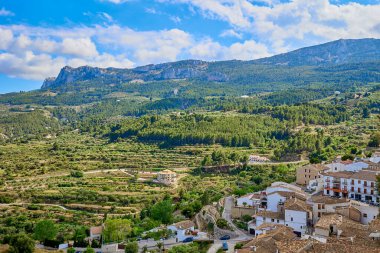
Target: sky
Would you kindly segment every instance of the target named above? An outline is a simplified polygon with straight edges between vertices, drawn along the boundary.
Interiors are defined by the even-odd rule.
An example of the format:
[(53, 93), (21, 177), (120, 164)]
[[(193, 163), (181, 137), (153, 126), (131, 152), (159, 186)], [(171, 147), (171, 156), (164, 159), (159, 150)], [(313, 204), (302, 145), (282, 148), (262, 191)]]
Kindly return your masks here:
[(74, 67), (84, 66), (130, 68), (146, 64), (167, 62), (185, 59), (198, 59), (211, 61), (235, 59), (244, 60), (256, 59), (338, 39), (373, 38), (380, 38), (380, 0), (358, 0), (354, 1), (342, 0), (0, 0), (0, 93), (38, 89), (45, 78), (58, 75), (61, 68), (67, 65)]

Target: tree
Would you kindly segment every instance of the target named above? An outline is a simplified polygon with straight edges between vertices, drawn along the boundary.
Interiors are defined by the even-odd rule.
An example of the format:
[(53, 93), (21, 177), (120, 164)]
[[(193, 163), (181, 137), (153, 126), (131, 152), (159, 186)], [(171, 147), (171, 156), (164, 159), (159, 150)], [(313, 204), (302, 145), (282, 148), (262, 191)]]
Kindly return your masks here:
[(216, 223), (216, 225), (220, 228), (225, 229), (223, 228), (228, 228), (228, 224), (227, 220), (220, 218), (222, 219), (218, 219)]
[(156, 246), (159, 250), (160, 253), (161, 251), (161, 250), (163, 247), (163, 243), (161, 242), (157, 242)]
[(76, 252), (74, 248), (68, 248), (67, 251), (67, 253), (75, 253)]
[(172, 223), (173, 219), (173, 214), (174, 208), (171, 200), (166, 200), (159, 202), (152, 206), (151, 211), (151, 216), (153, 219), (161, 221), (164, 224), (168, 224)]
[(142, 249), (142, 253), (144, 253), (148, 252), (148, 248), (145, 244)]
[(175, 246), (170, 249), (169, 249), (168, 253), (189, 253), (200, 252), (200, 250), (197, 244), (191, 243), (192, 244), (187, 244), (183, 245)]
[(78, 247), (85, 247), (89, 244), (88, 243), (85, 239), (87, 237), (86, 232), (86, 228), (84, 227), (77, 227), (75, 230), (73, 238), (74, 242), (74, 245)]
[(87, 246), (86, 250), (82, 252), (85, 253), (95, 253), (95, 250), (89, 246)]
[(363, 118), (369, 118), (370, 116), (370, 112), (368, 108), (366, 107), (364, 107), (363, 110)]
[(49, 220), (43, 220), (39, 222), (38, 222), (35, 228), (34, 233), (35, 238), (41, 242), (43, 242), (47, 240), (52, 240), (56, 238), (58, 230), (57, 229), (53, 221)]
[(138, 253), (138, 248), (139, 250), (138, 243), (136, 242), (128, 242), (125, 246), (125, 253)]
[(107, 242), (120, 242), (127, 239), (131, 232), (132, 231), (131, 226), (131, 221), (126, 219), (107, 219), (105, 223), (105, 228), (103, 232), (104, 241)]
[(11, 253), (30, 253), (34, 252), (35, 247), (35, 243), (33, 239), (32, 239), (28, 236), (27, 235), (22, 233), (22, 234), (15, 235), (11, 237), (9, 242), (10, 248), (8, 252)]
[(380, 145), (380, 132), (378, 132), (373, 134), (372, 134), (370, 138), (370, 140), (368, 144), (369, 147), (379, 147)]

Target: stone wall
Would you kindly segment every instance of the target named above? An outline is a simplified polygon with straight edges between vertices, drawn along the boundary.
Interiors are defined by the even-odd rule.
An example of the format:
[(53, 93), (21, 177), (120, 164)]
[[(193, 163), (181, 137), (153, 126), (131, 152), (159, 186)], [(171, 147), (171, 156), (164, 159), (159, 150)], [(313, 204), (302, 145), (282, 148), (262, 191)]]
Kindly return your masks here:
[(251, 207), (240, 207), (234, 206), (236, 207), (232, 207), (231, 212), (231, 217), (234, 219), (240, 218), (244, 215), (248, 215), (252, 216), (252, 215), (256, 214), (256, 209)]

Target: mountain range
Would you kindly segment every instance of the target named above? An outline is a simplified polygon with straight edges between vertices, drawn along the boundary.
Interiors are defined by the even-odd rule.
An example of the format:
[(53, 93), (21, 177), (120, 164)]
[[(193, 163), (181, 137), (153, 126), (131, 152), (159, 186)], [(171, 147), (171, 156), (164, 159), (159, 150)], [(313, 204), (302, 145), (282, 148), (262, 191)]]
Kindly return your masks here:
[[(73, 84), (92, 81), (103, 84), (140, 83), (152, 81), (193, 79), (209, 82), (226, 82), (231, 81), (236, 82), (237, 77), (234, 72), (241, 70), (253, 71), (260, 78), (261, 70), (276, 67), (281, 71), (281, 67), (295, 68), (302, 66), (319, 67), (323, 70), (332, 66), (375, 62), (380, 61), (380, 39), (359, 39), (357, 40), (339, 40), (319, 45), (299, 49), (291, 52), (251, 61), (239, 61), (235, 60), (216, 62), (209, 62), (197, 60), (187, 60), (154, 65), (154, 64), (138, 67), (131, 69), (105, 68), (101, 68), (85, 66), (77, 68), (67, 66), (62, 69), (57, 77), (51, 77), (46, 79), (42, 85), (42, 89), (54, 89), (69, 84)], [(263, 78), (272, 81), (277, 81), (270, 78)]]

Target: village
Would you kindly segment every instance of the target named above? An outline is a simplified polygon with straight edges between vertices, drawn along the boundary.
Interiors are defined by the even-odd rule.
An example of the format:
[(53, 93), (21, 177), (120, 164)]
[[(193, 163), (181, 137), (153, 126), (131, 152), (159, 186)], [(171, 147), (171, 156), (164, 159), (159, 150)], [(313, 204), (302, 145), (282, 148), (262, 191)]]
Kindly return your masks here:
[[(380, 204), (377, 179), (380, 174), (380, 154), (376, 153), (370, 158), (357, 158), (353, 161), (336, 158), (332, 163), (320, 164), (309, 164), (299, 167), (296, 171), (296, 179), (295, 183), (275, 182), (262, 191), (254, 192), (241, 196), (231, 196), (223, 198), (217, 203), (203, 207), (193, 220), (185, 220), (169, 225), (155, 228), (145, 234), (166, 231), (169, 235), (161, 238), (157, 241), (152, 238), (139, 239), (138, 244), (140, 252), (162, 252), (174, 246), (196, 242), (203, 242), (212, 244), (208, 252), (218, 252), (222, 250), (226, 252), (246, 253), (251, 252), (344, 252), (379, 252), (380, 242), (380, 231), (379, 208)], [(177, 183), (178, 177), (176, 173), (170, 170), (165, 170), (155, 174), (154, 182), (174, 188)], [(107, 253), (118, 252), (124, 252), (123, 244), (103, 244), (99, 251)], [(104, 225), (90, 228), (90, 240), (101, 240)], [(267, 160), (254, 157), (255, 162), (268, 162)], [(244, 220), (246, 225), (245, 229), (238, 225)], [(225, 222), (224, 226), (218, 224), (221, 220)], [(213, 223), (213, 229), (209, 228), (209, 223)]]

